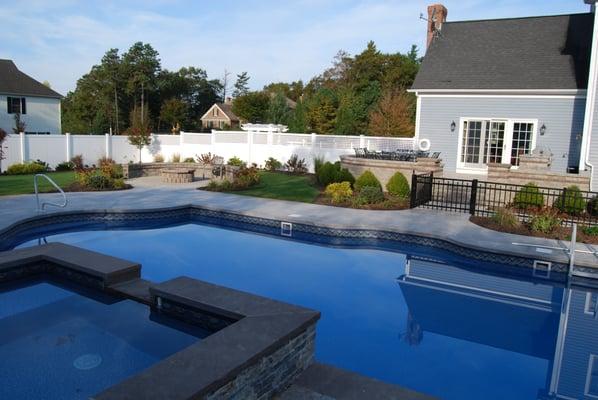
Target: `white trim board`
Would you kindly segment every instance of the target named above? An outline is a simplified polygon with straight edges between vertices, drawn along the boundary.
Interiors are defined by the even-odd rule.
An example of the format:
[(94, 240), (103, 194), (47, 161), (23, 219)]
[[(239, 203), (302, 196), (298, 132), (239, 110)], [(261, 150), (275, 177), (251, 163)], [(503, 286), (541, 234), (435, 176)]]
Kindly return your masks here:
[(587, 91), (586, 89), (409, 89), (408, 92), (415, 93), (416, 95), (425, 94), (477, 94), (496, 95), (498, 94), (525, 95), (585, 95)]

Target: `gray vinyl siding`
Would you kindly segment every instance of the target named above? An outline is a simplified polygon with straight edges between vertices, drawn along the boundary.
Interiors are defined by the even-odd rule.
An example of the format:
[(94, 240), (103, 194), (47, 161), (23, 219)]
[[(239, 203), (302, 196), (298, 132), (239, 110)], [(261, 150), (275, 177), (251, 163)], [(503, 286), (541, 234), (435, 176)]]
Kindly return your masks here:
[(573, 290), (571, 296), (571, 300), (567, 322), (566, 336), (563, 349), (563, 354), (561, 368), (558, 378), (558, 394), (578, 399), (590, 399), (584, 393), (589, 362), (590, 354), (598, 354), (598, 321), (593, 316), (584, 313), (584, 309), (587, 292), (580, 290)]
[[(463, 117), (526, 119), (538, 119), (536, 147), (549, 150), (553, 155), (551, 168), (554, 172), (565, 173), (567, 166), (579, 166), (579, 159), (585, 107), (585, 98), (533, 98), (501, 97), (428, 97), (422, 96), (420, 110), (419, 139), (428, 138), (431, 142), (431, 151), (440, 151), (446, 172), (455, 172), (458, 152), (459, 126), (459, 120)], [(546, 127), (546, 132), (543, 136), (539, 134), (539, 129), (544, 123)], [(451, 133), (450, 126), (453, 120), (457, 125), (457, 129)]]
[(594, 106), (594, 118), (590, 140), (590, 148), (589, 161), (593, 166), (592, 191), (598, 191), (598, 119), (598, 101), (595, 101)]

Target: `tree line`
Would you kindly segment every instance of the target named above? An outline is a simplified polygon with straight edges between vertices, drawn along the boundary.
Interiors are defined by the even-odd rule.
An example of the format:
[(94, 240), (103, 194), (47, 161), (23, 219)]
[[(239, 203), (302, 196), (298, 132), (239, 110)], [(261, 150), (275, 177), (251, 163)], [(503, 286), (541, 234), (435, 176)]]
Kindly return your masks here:
[(176, 71), (162, 70), (158, 53), (148, 44), (136, 43), (126, 52), (120, 55), (117, 49), (110, 49), (92, 70), (80, 78), (74, 91), (69, 93), (63, 101), (63, 131), (103, 133), (111, 129), (115, 133), (121, 133), (128, 129), (133, 120), (145, 121), (156, 131), (201, 130), (200, 117), (216, 102), (222, 102), (227, 97), (233, 97), (233, 112), (245, 122), (287, 124), (290, 132), (315, 132), (321, 134), (365, 134), (381, 136), (412, 136), (414, 131), (415, 97), (406, 91), (412, 84), (421, 62), (415, 45), (407, 54), (397, 53), (387, 54), (379, 51), (373, 41), (361, 53), (353, 56), (341, 50), (333, 59), (332, 66), (306, 83), (302, 81), (269, 83), (260, 91), (250, 91), (248, 72), (239, 73), (231, 89), (230, 73), (226, 70), (222, 79), (209, 79), (204, 69), (189, 66)]

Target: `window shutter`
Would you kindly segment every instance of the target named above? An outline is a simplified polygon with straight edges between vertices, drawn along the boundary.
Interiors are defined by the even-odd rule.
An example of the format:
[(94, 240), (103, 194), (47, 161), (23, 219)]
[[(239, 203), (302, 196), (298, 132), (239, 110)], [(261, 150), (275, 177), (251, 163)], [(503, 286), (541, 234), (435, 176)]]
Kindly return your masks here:
[(21, 99), (21, 114), (26, 114), (26, 98), (24, 97), (22, 98)]
[(12, 113), (12, 97), (7, 97), (7, 113), (10, 114)]

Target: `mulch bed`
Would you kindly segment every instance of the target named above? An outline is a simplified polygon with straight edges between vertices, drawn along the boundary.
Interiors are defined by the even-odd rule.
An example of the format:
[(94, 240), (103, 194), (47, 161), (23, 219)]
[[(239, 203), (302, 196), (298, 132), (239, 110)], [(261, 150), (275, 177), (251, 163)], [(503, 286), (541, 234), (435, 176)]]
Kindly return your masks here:
[(66, 192), (99, 192), (114, 191), (118, 191), (131, 189), (134, 187), (133, 186), (129, 184), (125, 184), (125, 187), (116, 189), (103, 189), (103, 190), (92, 188), (82, 185), (78, 182), (73, 182), (73, 183), (62, 189)]
[[(491, 219), (486, 217), (472, 216), (469, 221), (485, 228), (501, 232), (509, 233), (527, 236), (541, 237), (544, 238), (569, 241), (571, 238), (571, 228), (564, 227), (560, 227), (550, 234), (546, 234), (539, 232), (532, 231), (524, 224), (514, 228), (505, 227), (498, 224)], [(583, 243), (598, 245), (598, 236), (594, 235), (593, 236), (585, 234), (582, 229), (578, 226), (577, 239), (578, 242)]]
[(313, 203), (318, 204), (325, 205), (344, 208), (348, 208), (370, 210), (401, 210), (409, 208), (409, 201), (407, 200), (399, 199), (385, 195), (385, 201), (380, 203), (372, 204), (368, 204), (357, 207), (353, 207), (351, 200), (341, 203), (332, 203), (329, 196), (325, 195), (324, 193), (320, 193), (320, 194)]

